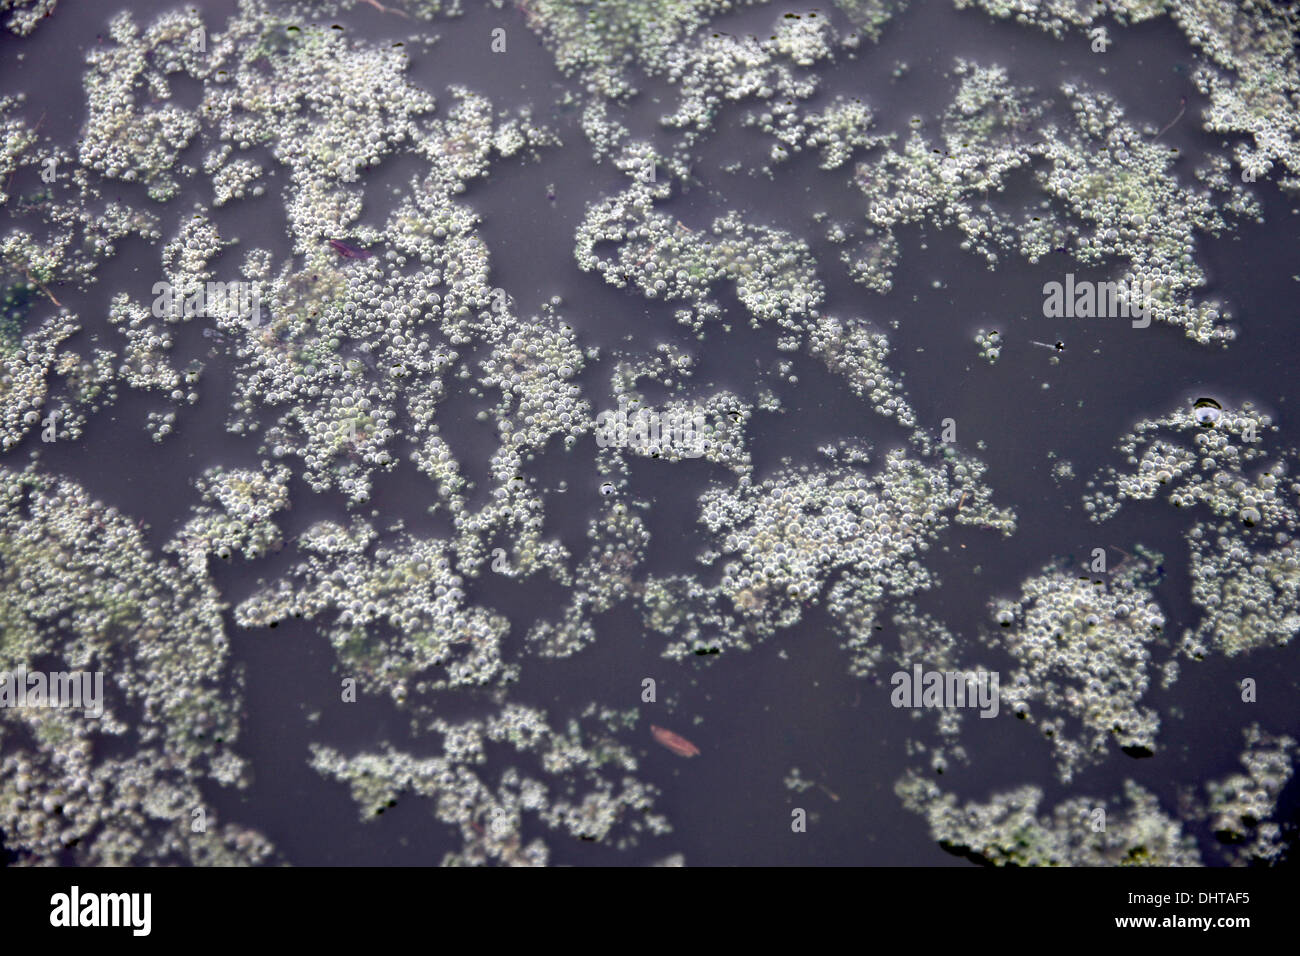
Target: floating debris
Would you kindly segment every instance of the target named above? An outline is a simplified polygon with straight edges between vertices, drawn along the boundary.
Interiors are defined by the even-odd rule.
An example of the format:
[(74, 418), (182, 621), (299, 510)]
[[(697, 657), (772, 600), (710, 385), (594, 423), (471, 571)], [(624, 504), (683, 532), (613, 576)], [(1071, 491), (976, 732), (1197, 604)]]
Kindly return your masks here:
[(686, 757), (692, 757), (700, 754), (699, 748), (685, 738), (673, 732), (657, 726), (651, 725), (650, 729), (656, 741), (679, 756)]
[(329, 243), (334, 250), (341, 256), (345, 258), (356, 259), (369, 259), (374, 255), (370, 251), (358, 248), (340, 240), (330, 238)]

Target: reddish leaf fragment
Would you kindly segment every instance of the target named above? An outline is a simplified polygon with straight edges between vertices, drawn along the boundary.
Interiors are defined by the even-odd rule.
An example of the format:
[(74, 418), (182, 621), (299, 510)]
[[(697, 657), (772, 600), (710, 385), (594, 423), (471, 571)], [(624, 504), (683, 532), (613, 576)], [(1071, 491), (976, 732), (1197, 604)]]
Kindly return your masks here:
[(680, 756), (687, 757), (695, 756), (700, 754), (699, 748), (683, 737), (671, 731), (652, 725), (650, 729), (657, 742)]
[(361, 259), (368, 259), (374, 256), (372, 252), (352, 246), (340, 240), (330, 239), (329, 243), (340, 255), (346, 258)]

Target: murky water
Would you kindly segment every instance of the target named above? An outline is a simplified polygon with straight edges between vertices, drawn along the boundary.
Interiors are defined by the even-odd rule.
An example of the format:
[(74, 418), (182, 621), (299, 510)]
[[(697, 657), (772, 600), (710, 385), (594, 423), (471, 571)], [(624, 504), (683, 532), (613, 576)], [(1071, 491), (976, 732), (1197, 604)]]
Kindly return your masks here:
[[(1292, 308), (1300, 211), (1275, 172), (1244, 185), (1263, 222), (1230, 212), (1226, 189), (1207, 199), (1227, 223), (1195, 231), (1193, 259), (1207, 277), (1190, 299), (1226, 303), (1239, 334), (1229, 345), (1194, 343), (1176, 324), (1043, 317), (1046, 282), (1117, 280), (1126, 257), (1087, 258), (1077, 240), (1097, 226), (1042, 184), (1060, 160), (1034, 149), (1046, 136), (1097, 168), (1113, 150), (1074, 129), (1106, 112), (1068, 99), (1062, 83), (1114, 98), (1132, 142), (1178, 150), (1160, 176), (1186, 190), (1151, 215), (1193, 206), (1215, 162), (1240, 186), (1232, 136), (1200, 128), (1211, 101), (1194, 70), (1217, 70), (1168, 17), (1109, 30), (1114, 45), (1099, 54), (1086, 25), (1055, 36), (937, 0), (911, 3), (854, 47), (855, 8), (756, 4), (707, 18), (666, 46), (669, 71), (631, 42), (636, 96), (602, 95), (599, 64), (564, 57), (590, 40), (562, 3), (468, 4), (461, 15), (410, 19), (368, 4), (196, 4), (207, 42), (183, 74), (170, 69), (193, 24), (148, 54), (132, 107), (140, 116), (167, 102), (203, 119), (168, 168), (193, 167), (166, 203), (77, 152), (93, 127), (86, 56), (123, 44), (117, 6), (62, 0), (28, 37), (0, 32), (0, 94), (27, 94), (2, 115), (37, 138), (5, 147), (15, 166), (0, 227), (55, 238), (72, 207), (103, 215), (111, 200), (157, 216), (160, 239), (125, 237), (75, 280), (70, 249), (38, 291), (22, 241), (5, 246), (4, 286), (28, 295), (23, 335), (66, 306), (80, 328), (57, 348), (127, 362), (128, 338), (108, 315), (119, 293), (148, 310), (154, 283), (181, 274), (241, 280), (248, 250), (267, 250), (269, 285), (285, 298), (294, 273), (335, 281), (356, 320), (333, 353), (361, 360), (354, 378), (326, 378), (329, 296), (304, 300), (323, 313), (293, 332), (283, 323), (307, 305), (267, 300), (281, 343), (202, 318), (169, 325), (168, 368), (202, 364), (193, 404), (120, 376), (115, 399), (86, 414), (82, 434), (42, 442), (40, 423), (21, 431), (0, 466), (67, 479), (144, 529), (139, 544), (159, 567), (182, 563), (170, 546), (191, 520), (222, 512), (194, 484), (210, 468), (247, 475), (287, 465), (287, 509), (202, 530), (279, 528), (276, 547), (223, 560), (212, 543), (192, 578), (215, 610), (230, 647), (203, 677), (125, 675), (113, 693), (121, 714), (149, 694), (215, 686), (240, 729), (228, 749), (246, 760), (243, 788), (219, 784), (211, 738), (158, 771), (147, 733), (121, 744), (159, 808), (107, 837), (89, 835), (117, 797), (79, 797), (62, 838), (37, 825), (58, 815), (30, 795), (80, 793), (110, 749), (97, 729), (42, 731), (46, 711), (0, 710), (0, 840), (11, 862), (106, 862), (111, 846), (142, 840), (131, 861), (209, 862), (219, 824), (259, 833), (268, 851), (232, 850), (239, 862), (432, 865), (455, 853), (472, 862), (523, 862), (520, 849), (541, 840), (553, 864), (815, 864), (956, 865), (1007, 839), (995, 813), (965, 832), (895, 786), (915, 772), (972, 814), (1026, 784), (1040, 788), (1044, 845), (1071, 831), (1051, 811), (1073, 799), (1106, 809), (1111, 830), (1088, 830), (1073, 862), (1174, 861), (1176, 850), (1135, 835), (1154, 820), (1177, 822), (1204, 864), (1283, 862), (1299, 815), (1293, 782), (1298, 609), (1285, 555), (1260, 563), (1298, 531), (1297, 495), (1284, 476), (1237, 560), (1271, 582), (1280, 637), (1252, 618), (1224, 630), (1203, 660), (1179, 653), (1180, 640), (1246, 586), (1233, 582), (1207, 607), (1188, 551), (1197, 521), (1211, 537), (1241, 530), (1208, 496), (1277, 462), (1294, 472)], [(1261, 443), (1215, 454), (1194, 509), (1170, 505), (1167, 487), (1098, 524), (1084, 497), (1140, 471), (1118, 446), (1158, 417), (1186, 414), (1197, 396), (1214, 396), (1234, 421), (1260, 416)], [(927, 150), (959, 116), (957, 60), (997, 67), (1040, 113), (1013, 148), (997, 127), (970, 151), (1009, 150), (1025, 160), (984, 196), (926, 172)], [(725, 398), (746, 412), (740, 458), (661, 459), (598, 450), (590, 418), (617, 405), (619, 376), (651, 406)], [(913, 668), (999, 671), (1006, 691), (1036, 640), (1086, 663), (1027, 679), (1031, 720), (1017, 720), (1007, 696), (996, 720), (969, 713), (940, 733), (940, 710), (893, 707), (891, 676)], [(69, 667), (53, 613), (22, 596), (64, 567), (36, 543), (54, 532), (17, 507), (4, 512), (5, 669), (36, 647)], [(1025, 601), (1008, 630), (993, 615), (1050, 565), (1112, 593), (1150, 598), (1165, 617), (1158, 635), (1133, 637), (1117, 617), (1081, 628), (1033, 623), (1052, 595)], [(887, 415), (807, 343), (822, 316), (859, 320), (888, 339), (887, 357), (859, 377), (898, 382), (916, 427)], [(783, 104), (805, 119), (857, 98), (872, 109), (874, 145), (849, 145), (849, 160), (829, 170), (814, 144), (778, 163), (763, 123)], [(391, 411), (390, 468), (329, 445), (329, 489), (312, 489), (308, 428), (351, 404), (354, 395)], [(1143, 640), (1134, 705), (1159, 717), (1153, 747), (1120, 747), (1130, 726), (1067, 754), (1041, 731), (1056, 716), (1081, 740), (1129, 693), (1112, 683), (1131, 640)], [(709, 118), (694, 139), (664, 123), (712, 46), (749, 37), (764, 80), (721, 71)], [(992, 269), (963, 243), (961, 208), (1012, 230), (1037, 213), (1070, 235), (1034, 262), (1011, 242)], [(454, 124), (455, 86), (487, 99), (488, 130), (545, 128), (555, 141), (484, 156), (471, 176), (453, 165), (486, 141)], [(786, 253), (796, 288), (817, 288), (815, 306), (763, 320), (737, 283)], [(844, 505), (815, 483), (847, 474), (874, 481), (880, 528), (808, 545)], [(215, 207), (209, 161), (225, 125), (252, 140), (234, 153), (260, 165), (262, 193)], [(190, 271), (165, 266), (164, 249), (195, 216), (239, 242)], [(372, 524), (377, 542), (353, 557), (312, 556), (302, 538), (321, 522)], [(437, 98), (437, 108), (403, 117), (371, 77), (401, 43), (404, 82)], [(887, 294), (853, 281), (852, 252), (889, 231), (898, 245)], [(40, 192), (43, 150), (57, 149), (63, 175), (78, 171), (100, 194), (80, 197), (58, 179), (59, 206), (23, 211), (17, 199)], [(570, 329), (582, 363), (565, 379), (543, 345), (527, 356), (527, 323)], [(589, 407), (511, 459), (498, 428), (548, 428), (569, 385)], [(351, 178), (320, 173), (367, 123), (386, 152)], [(410, 457), (436, 430), (468, 486), (448, 492)], [(772, 32), (816, 12), (832, 39), (806, 63)], [(1243, 770), (1268, 797), (1261, 820), (1205, 788)], [(579, 237), (615, 198), (644, 233), (609, 231), (585, 263)], [(478, 641), (518, 672), (476, 671), (459, 686), (437, 686)], [(655, 193), (617, 165), (635, 143), (657, 151)], [(71, 739), (86, 743), (89, 767), (65, 781), (46, 759)], [(928, 499), (885, 477), (891, 450), (924, 470)], [(533, 627), (576, 620), (571, 654), (549, 656)], [(449, 231), (467, 242), (439, 260), (431, 226), (454, 212), (478, 217)], [(509, 743), (529, 719), (500, 717), (514, 707), (531, 708), (549, 728), (529, 745)], [(784, 477), (797, 489), (782, 519), (754, 507)], [(313, 109), (316, 129), (352, 109), (335, 145), (291, 124)], [(402, 380), (385, 370), (443, 349), (459, 356)], [(1064, 195), (1094, 204), (1129, 187), (1116, 175)], [(687, 759), (656, 743), (650, 725), (673, 729), (701, 750)], [(815, 595), (769, 581), (809, 558)], [(143, 1), (125, 5), (142, 32), (174, 8)], [(324, 246), (334, 233), (379, 255), (347, 261)], [(249, 399), (260, 434), (230, 430), (238, 400)], [(713, 490), (732, 523), (711, 532), (702, 496)], [(1126, 241), (1159, 252), (1155, 229), (1120, 224)], [(713, 221), (733, 212), (748, 230), (729, 247)], [(449, 586), (422, 548), (432, 541), (461, 578)], [(437, 270), (437, 304), (401, 282)], [(490, 378), (502, 363), (538, 388), (510, 390)], [(865, 465), (822, 453), (842, 442), (870, 449)], [(979, 357), (978, 329), (1001, 334), (997, 363)], [(171, 410), (174, 433), (153, 441), (147, 415)], [(498, 547), (512, 570), (529, 554), (535, 571), (515, 577), (491, 567)], [(1191, 448), (1198, 434), (1173, 422), (1159, 436)], [(1140, 811), (1123, 795), (1131, 779), (1156, 798)], [(350, 500), (341, 482), (367, 473), (366, 500)], [(53, 369), (38, 419), (65, 394)], [(149, 99), (148, 69), (169, 76), (167, 95)], [(382, 549), (412, 555), (410, 576), (387, 565)], [(676, 298), (645, 294), (655, 278), (682, 284)], [(856, 632), (870, 649), (866, 665), (842, 645)], [(950, 472), (955, 460), (987, 467), (975, 480)], [(179, 708), (158, 725), (188, 728), (195, 716)], [(1014, 847), (994, 862), (1043, 862)], [(653, 798), (620, 800), (630, 778)], [(212, 832), (189, 826), (200, 799)], [(1276, 762), (1238, 760), (1274, 747)], [(1272, 736), (1242, 748), (1248, 727)], [(456, 314), (452, 294), (480, 302)], [(680, 352), (690, 366), (653, 366)]]

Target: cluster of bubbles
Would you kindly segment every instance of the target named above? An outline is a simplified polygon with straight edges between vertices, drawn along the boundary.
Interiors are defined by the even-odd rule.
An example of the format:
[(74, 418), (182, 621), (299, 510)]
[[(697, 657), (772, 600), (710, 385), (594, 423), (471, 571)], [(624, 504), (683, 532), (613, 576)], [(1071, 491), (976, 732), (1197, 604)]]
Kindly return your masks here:
[(925, 817), (934, 839), (952, 852), (989, 866), (1202, 866), (1195, 839), (1185, 831), (1180, 820), (1164, 811), (1155, 795), (1132, 780), (1125, 781), (1122, 800), (1099, 801), (1086, 795), (1065, 799), (1043, 815), (1038, 809), (1044, 798), (1043, 788), (1030, 785), (994, 795), (989, 801), (959, 803), (957, 797), (915, 772), (909, 772), (895, 787), (906, 808)]
[(251, 864), (271, 859), (273, 847), (260, 833), (223, 821), (205, 792), (214, 787), (241, 788), (249, 783), (245, 762), (232, 750), (239, 736), (239, 696), (222, 621), (223, 604), (212, 585), (150, 555), (139, 528), (122, 513), (94, 502), (79, 485), (28, 470), (21, 472), (0, 468), (0, 587), (5, 595), (6, 621), (0, 649), (0, 671), (11, 672), (43, 660), (50, 671), (103, 673), (103, 715), (97, 719), (63, 707), (7, 707), (0, 728), (0, 830), (23, 861), (50, 865), (74, 859), (84, 865)]
[(1001, 354), (1003, 340), (1000, 332), (996, 330), (987, 331), (982, 328), (977, 331), (974, 339), (980, 350), (979, 357), (988, 361), (991, 365), (996, 363)]
[[(711, 648), (748, 648), (757, 640), (800, 622), (806, 606), (823, 603), (841, 628), (856, 672), (865, 673), (871, 665), (874, 612), (886, 598), (901, 599), (934, 585), (934, 578), (920, 560), (953, 520), (1009, 533), (1014, 527), (1014, 516), (991, 505), (989, 489), (979, 483), (980, 470), (971, 463), (935, 454), (932, 461), (909, 458), (902, 448), (890, 451), (874, 474), (860, 469), (867, 456), (859, 449), (830, 449), (831, 465), (789, 467), (759, 482), (737, 488), (715, 487), (700, 497), (701, 518), (714, 546), (701, 560), (709, 564), (723, 560), (717, 584), (709, 588), (689, 576), (649, 577), (643, 598), (646, 626), (670, 639), (664, 655), (676, 659)], [(965, 497), (971, 506), (958, 513)]]
[(1149, 687), (1152, 649), (1166, 643), (1162, 634), (1166, 619), (1148, 585), (1157, 557), (1134, 556), (1102, 577), (1087, 577), (1052, 568), (1025, 582), (1018, 602), (1002, 602), (993, 615), (1000, 629), (993, 639), (1016, 660), (1016, 668), (1006, 675), (1001, 690), (1002, 703), (1018, 717), (1033, 720), (1051, 744), (1061, 780), (1068, 783), (1080, 769), (1105, 758), (1112, 743), (1132, 753), (1153, 753), (1160, 720), (1153, 709), (1139, 705)]
[[(623, 849), (634, 847), (643, 836), (668, 833), (667, 819), (653, 811), (658, 789), (631, 776), (637, 769), (636, 757), (613, 733), (635, 723), (635, 714), (619, 714), (590, 705), (564, 732), (553, 728), (539, 709), (509, 703), (487, 718), (453, 722), (435, 718), (428, 729), (442, 736), (442, 754), (420, 758), (393, 748), (347, 756), (332, 748), (314, 744), (312, 766), (323, 775), (348, 784), (365, 820), (377, 817), (407, 794), (426, 799), (438, 821), (460, 831), (463, 848), (444, 857), (443, 865), (484, 865), (545, 866), (552, 852), (540, 835), (524, 842), (523, 831), (535, 832), (540, 828)], [(488, 770), (487, 754), (503, 754), (504, 768)]]
[[(907, 808), (924, 816), (935, 839), (947, 849), (989, 866), (1200, 866), (1214, 863), (1243, 866), (1274, 865), (1284, 858), (1285, 840), (1280, 825), (1271, 820), (1279, 794), (1292, 776), (1296, 743), (1291, 737), (1268, 735), (1255, 723), (1243, 729), (1244, 746), (1239, 759), (1246, 771), (1205, 783), (1205, 800), (1189, 794), (1183, 821), (1164, 811), (1157, 796), (1130, 779), (1123, 786), (1124, 802), (1076, 795), (1057, 804), (1047, 815), (1038, 811), (1045, 794), (1038, 786), (1027, 786), (994, 795), (988, 802), (961, 802), (930, 779), (910, 770), (895, 788)], [(1207, 825), (1217, 837), (1217, 844), (1202, 850), (1183, 822)]]
[[(636, 286), (647, 298), (690, 302), (697, 327), (722, 313), (709, 288), (721, 281), (735, 282), (735, 294), (755, 322), (772, 321), (794, 331), (804, 317), (814, 317), (824, 294), (806, 243), (776, 229), (745, 223), (737, 212), (716, 218), (708, 233), (691, 230), (666, 213), (653, 211), (654, 198), (668, 198), (670, 185), (635, 182), (618, 195), (591, 205), (578, 233), (577, 260), (583, 271), (597, 271), (614, 287)], [(616, 242), (617, 258), (600, 258), (596, 245)]]
[(1263, 731), (1257, 723), (1243, 729), (1244, 747), (1239, 759), (1246, 773), (1236, 773), (1224, 779), (1206, 783), (1209, 825), (1235, 865), (1277, 864), (1283, 860), (1285, 844), (1281, 826), (1271, 819), (1281, 792), (1294, 774), (1293, 764), (1297, 741), (1286, 735), (1273, 736)]
[(334, 647), (344, 672), (357, 678), (363, 690), (385, 693), (398, 703), (446, 687), (483, 686), (508, 680), (512, 672), (501, 661), (500, 644), (509, 626), (502, 616), (467, 603), (463, 578), (454, 571), (450, 543), (437, 539), (406, 538), (384, 546), (377, 545), (375, 531), (359, 521), (356, 529), (346, 529), (333, 523), (314, 526), (299, 547), (308, 552), (319, 542), (326, 553), (312, 554), (295, 570), (292, 580), (283, 579), (236, 606), (235, 619), (242, 627), (269, 627), (289, 618), (321, 619), (321, 628)]
[(1289, 8), (1275, 4), (1223, 6), (1215, 0), (1185, 0), (1156, 4), (1140, 0), (1112, 0), (1105, 5), (1027, 5), (1009, 0), (954, 0), (958, 8), (977, 6), (992, 15), (1034, 25), (1061, 38), (1071, 29), (1091, 35), (1095, 22), (1103, 16), (1124, 25), (1166, 17), (1205, 58), (1191, 77), (1199, 92), (1210, 99), (1203, 128), (1209, 132), (1242, 136), (1253, 141), (1253, 147), (1242, 142), (1234, 151), (1237, 164), (1251, 177), (1266, 173), (1277, 163), (1290, 174), (1280, 178), (1279, 186), (1292, 193), (1300, 188), (1300, 120), (1292, 106), (1290, 82), (1298, 67), (1293, 37), (1294, 24)]
[(176, 553), (186, 571), (198, 578), (206, 574), (209, 555), (228, 562), (236, 553), (253, 560), (283, 548), (283, 538), (272, 517), (290, 506), (288, 489), (289, 469), (281, 465), (260, 470), (211, 468), (196, 483), (196, 489), (205, 504), (193, 507), (194, 514), (166, 546), (165, 550)]
[(1125, 502), (1161, 499), (1194, 519), (1186, 534), (1189, 555), (1192, 599), (1202, 615), (1199, 623), (1183, 634), (1182, 648), (1188, 656), (1199, 660), (1217, 652), (1232, 656), (1257, 648), (1286, 644), (1300, 628), (1300, 513), (1295, 502), (1300, 486), (1291, 478), (1298, 455), (1294, 449), (1275, 451), (1269, 438), (1277, 429), (1270, 417), (1247, 401), (1234, 409), (1210, 397), (1201, 397), (1166, 414), (1139, 421), (1118, 445), (1130, 465), (1126, 470), (1111, 468), (1088, 483), (1094, 490), (1085, 496), (1085, 507), (1099, 523), (1113, 518)]
[(43, 20), (52, 15), (59, 0), (0, 0), (0, 12), (9, 12), (9, 16), (5, 23), (5, 27), (20, 36), (30, 35)]
[(844, 321), (828, 316), (819, 319), (810, 331), (808, 345), (810, 354), (823, 360), (831, 372), (842, 377), (853, 392), (871, 405), (874, 411), (885, 417), (894, 419), (899, 425), (914, 428), (919, 424), (916, 414), (904, 396), (901, 382), (888, 367), (889, 342), (885, 335), (871, 329), (861, 320)]

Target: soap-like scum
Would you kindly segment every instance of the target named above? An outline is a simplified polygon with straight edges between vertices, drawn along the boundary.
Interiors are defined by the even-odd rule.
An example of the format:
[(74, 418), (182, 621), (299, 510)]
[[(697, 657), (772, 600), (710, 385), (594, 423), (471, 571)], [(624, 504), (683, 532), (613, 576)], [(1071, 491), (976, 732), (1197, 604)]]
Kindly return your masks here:
[[(117, 658), (115, 706), (143, 705), (145, 718), (109, 717), (141, 738), (133, 758), (92, 766), (83, 725), (32, 711), (40, 744), (5, 758), (0, 833), (25, 861), (260, 862), (273, 857), (269, 842), (233, 823), (195, 830), (199, 779), (244, 783), (231, 704), (198, 716), (173, 703), (236, 677), (221, 632), (220, 566), (239, 557), (267, 571), (235, 604), (234, 622), (251, 630), (304, 620), (330, 642), (344, 681), (389, 700), (444, 745), (444, 757), (317, 746), (312, 765), (327, 779), (349, 783), (366, 818), (407, 791), (427, 799), (461, 846), (446, 862), (563, 862), (564, 849), (520, 833), (526, 815), (553, 832), (619, 849), (668, 828), (651, 810), (656, 788), (631, 776), (649, 715), (593, 705), (553, 714), (504, 698), (539, 658), (574, 657), (606, 637), (602, 615), (627, 602), (670, 662), (755, 648), (824, 608), (851, 675), (870, 679), (884, 658), (971, 670), (975, 622), (953, 631), (914, 604), (941, 580), (929, 561), (958, 528), (1015, 535), (1017, 504), (986, 483), (978, 446), (945, 439), (907, 383), (883, 318), (908, 253), (899, 233), (914, 225), (956, 230), (963, 250), (997, 270), (1063, 253), (1126, 284), (1151, 282), (1156, 335), (1171, 323), (1200, 345), (1232, 342), (1229, 307), (1204, 299), (1198, 240), (1261, 215), (1251, 183), (1273, 173), (1282, 189), (1296, 188), (1296, 120), (1286, 97), (1296, 60), (1272, 10), (1221, 12), (1197, 0), (1167, 5), (1174, 22), (1204, 54), (1191, 79), (1210, 102), (1203, 128), (1250, 139), (1193, 172), (1182, 167), (1164, 117), (1148, 130), (1109, 95), (1078, 83), (1036, 92), (999, 63), (953, 63), (951, 104), (902, 133), (878, 130), (878, 104), (824, 93), (831, 71), (871, 54), (899, 3), (842, 0), (836, 16), (773, 12), (771, 32), (731, 36), (720, 0), (604, 3), (589, 11), (558, 0), (529, 0), (516, 8), (568, 77), (592, 155), (619, 175), (580, 199), (573, 262), (636, 305), (666, 303), (699, 344), (619, 350), (606, 388), (585, 305), (494, 286), (495, 261), (470, 191), (506, 163), (574, 148), (526, 108), (508, 112), (468, 84), (427, 91), (410, 74), (418, 52), (311, 24), (314, 17), (455, 18), (458, 3), (246, 5), (225, 25), (174, 12), (143, 26), (122, 12), (85, 62), (86, 126), (78, 144), (52, 141), (18, 95), (0, 100), (0, 177), (13, 226), (0, 239), (4, 276), (0, 433), (6, 453), (81, 440), (126, 396), (155, 402), (140, 424), (166, 450), (214, 391), (214, 367), (234, 370), (227, 427), (261, 461), (208, 467), (186, 491), (192, 508), (154, 560), (129, 520), (38, 465), (5, 472), (5, 588), (22, 599), (15, 659), (38, 649)], [(1120, 439), (1131, 466), (1097, 475), (1084, 504), (1100, 520), (1129, 502), (1159, 497), (1185, 513), (1195, 622), (1181, 634), (1158, 635), (1150, 551), (1121, 540), (1131, 560), (1099, 587), (1053, 565), (1022, 582), (1004, 582), (979, 655), (1005, 649), (1018, 680), (1005, 682), (1011, 733), (1039, 727), (1063, 777), (1085, 764), (1163, 745), (1144, 693), (1158, 666), (1166, 687), (1199, 659), (1288, 643), (1298, 624), (1291, 450), (1266, 446), (1275, 426), (1251, 405), (1222, 400), (1213, 416), (1190, 404)], [(1134, 783), (1117, 799), (1073, 798), (1042, 819), (1035, 787), (1006, 791), (956, 817), (953, 799), (911, 778), (899, 789), (941, 840), (988, 862), (1188, 862), (1198, 857), (1171, 809)], [(760, 209), (722, 208), (703, 221), (682, 221), (675, 206), (728, 113), (764, 138), (761, 152), (726, 168), (772, 183), (807, 150), (866, 201), (864, 222), (829, 226), (839, 260)], [(646, 407), (703, 409), (707, 481), (691, 515), (708, 542), (672, 575), (650, 570), (647, 556), (663, 516), (634, 479), (643, 465), (671, 478), (692, 461), (667, 449), (593, 449), (596, 410), (624, 398)], [(813, 462), (765, 458), (763, 429), (790, 410), (773, 383), (798, 384), (794, 360), (812, 359), (858, 399), (878, 441), (829, 444)], [(1270, 815), (1295, 745), (1250, 726), (1241, 774), (1208, 787), (1216, 828), (1247, 844), (1239, 860), (1277, 860), (1280, 844)], [(769, 381), (759, 390), (694, 377), (702, 352), (739, 324), (780, 330)], [(157, 273), (107, 302), (107, 328), (64, 307), (132, 237), (152, 243)], [(267, 321), (253, 326), (231, 310), (155, 314), (148, 289), (161, 280), (184, 298), (213, 282), (265, 282)], [(233, 276), (235, 235), (218, 211), (281, 196), (288, 246), (247, 250)], [(427, 506), (446, 526), (408, 532), (403, 517), (366, 511), (382, 481), (409, 471), (427, 480)], [(565, 602), (540, 610), (522, 635), (493, 604), (495, 582), (536, 578), (558, 585)], [(968, 760), (959, 715), (939, 714), (940, 748), (907, 743), (936, 772)], [(60, 29), (55, 0), (3, 4), (13, 33)], [(671, 89), (654, 142), (628, 109), (645, 79)], [(539, 464), (559, 449), (590, 464), (587, 487), (553, 487)], [(589, 495), (591, 512), (577, 533), (548, 524), (558, 494)], [(827, 273), (841, 267), (872, 295), (830, 315)], [(292, 504), (341, 492), (337, 514), (287, 532)], [(384, 163), (415, 158), (417, 171), (382, 201), (370, 183)], [(141, 671), (119, 634), (130, 619), (167, 666)], [(531, 770), (484, 771), (482, 740), (508, 743)], [(1091, 9), (1029, 17), (1052, 34), (1094, 27)], [(464, 452), (464, 394), (490, 435), (488, 452)], [(1100, 808), (1120, 822), (1090, 844), (1070, 829)], [(990, 201), (1031, 170), (1033, 187), (1024, 206)], [(111, 629), (69, 637), (69, 605)], [(1151, 18), (1148, 4), (1117, 4), (1119, 24)], [(47, 189), (10, 188), (15, 174), (40, 169)], [(440, 710), (465, 705), (496, 716), (450, 720)], [(184, 342), (201, 327), (208, 354), (190, 359)], [(195, 182), (212, 191), (173, 215)], [(188, 84), (202, 86), (198, 108), (181, 105)], [(1006, 3), (957, 1), (1010, 17)], [(179, 161), (197, 145), (201, 169)], [(1007, 346), (983, 337), (984, 358)], [(286, 547), (296, 562), (265, 563)]]

